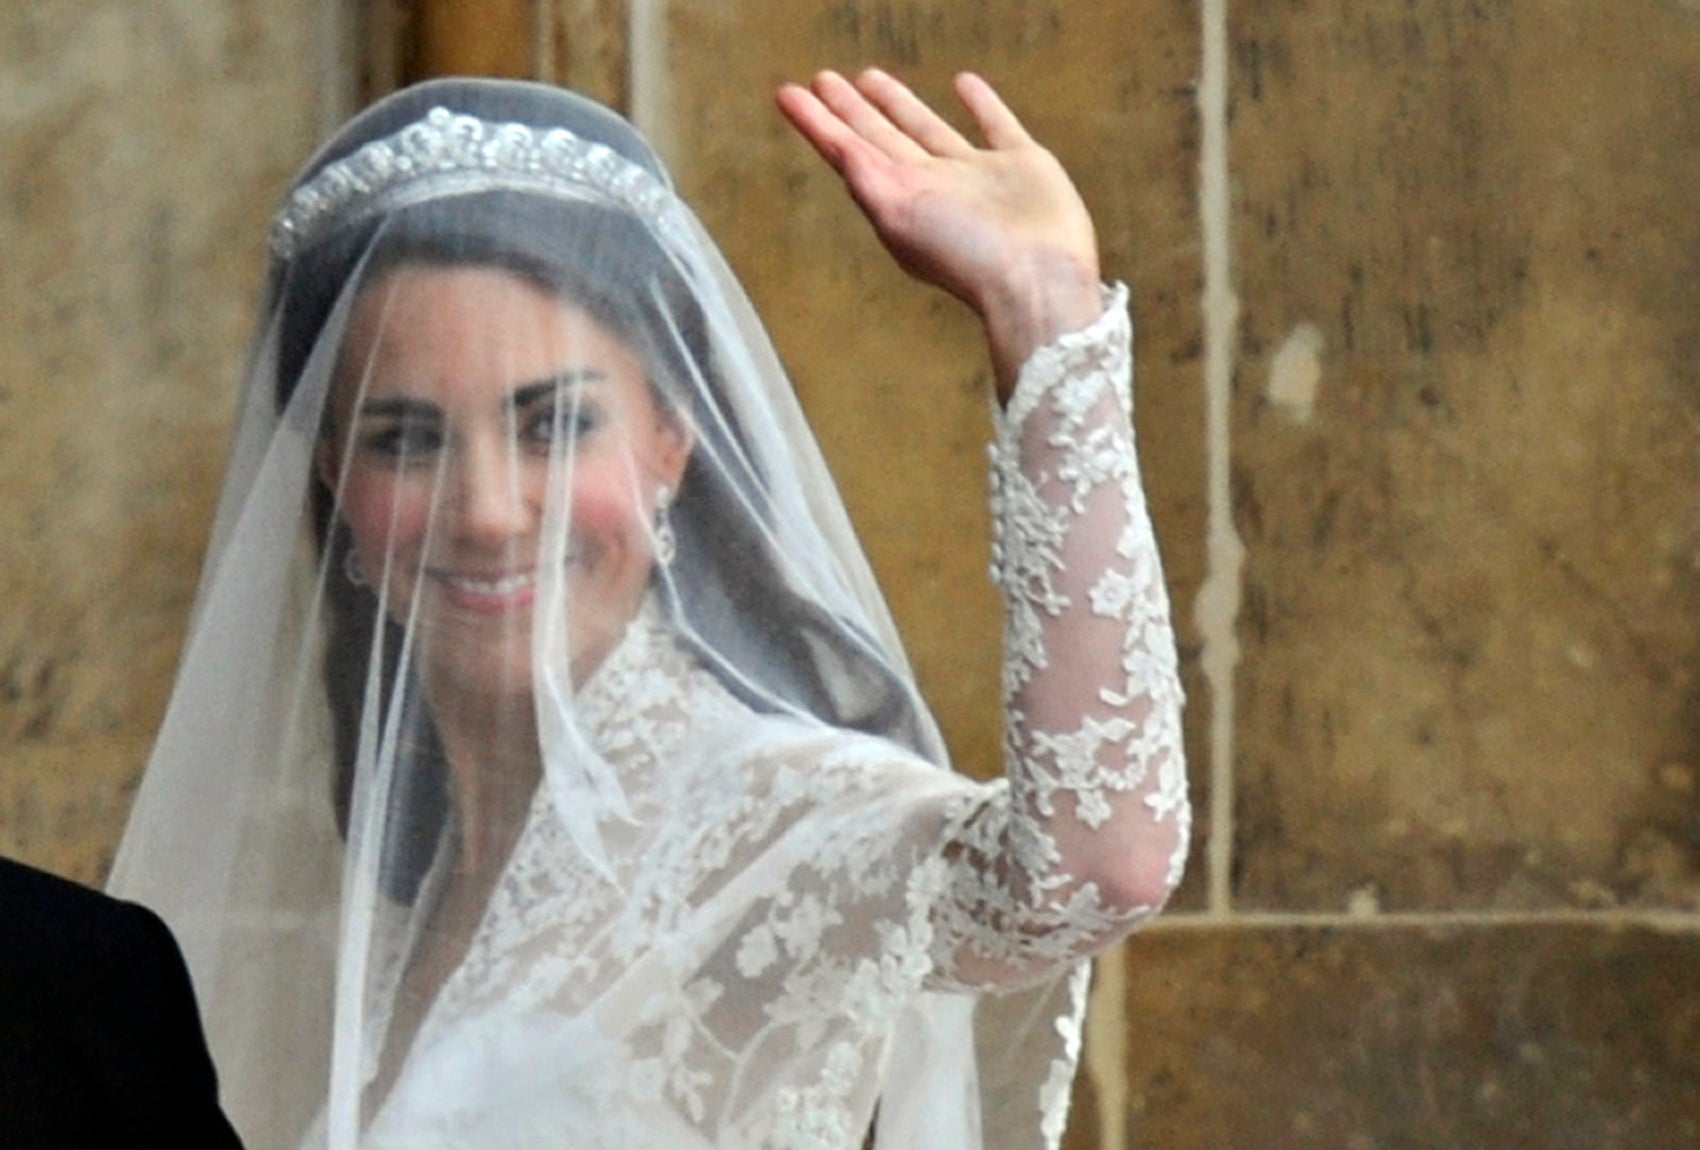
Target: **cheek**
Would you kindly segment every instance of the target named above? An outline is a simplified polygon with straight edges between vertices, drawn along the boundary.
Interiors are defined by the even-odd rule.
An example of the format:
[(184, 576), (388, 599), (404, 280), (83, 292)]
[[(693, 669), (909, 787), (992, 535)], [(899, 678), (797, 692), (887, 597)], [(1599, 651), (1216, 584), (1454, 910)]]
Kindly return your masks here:
[(628, 534), (647, 522), (648, 510), (632, 483), (629, 473), (611, 474), (604, 470), (580, 469), (571, 483), (569, 495), (572, 530), (574, 534), (587, 535)]
[(423, 538), (429, 523), (431, 496), (428, 482), (411, 481), (393, 476), (354, 471), (343, 486), (339, 513), (350, 529), (358, 551), (372, 563), (390, 549), (403, 550)]

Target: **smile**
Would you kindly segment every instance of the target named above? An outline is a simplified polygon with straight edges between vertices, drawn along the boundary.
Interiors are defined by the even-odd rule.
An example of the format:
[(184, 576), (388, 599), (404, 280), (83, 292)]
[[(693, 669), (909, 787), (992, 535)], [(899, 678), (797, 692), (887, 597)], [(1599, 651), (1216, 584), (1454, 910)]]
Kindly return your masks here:
[(517, 573), (493, 578), (447, 575), (442, 576), (443, 580), (453, 588), (479, 594), (494, 595), (507, 595), (523, 589), (535, 588), (536, 582), (535, 573)]
[(449, 602), (463, 608), (484, 612), (498, 612), (529, 606), (535, 597), (537, 586), (537, 573), (531, 570), (503, 573), (477, 574), (432, 570), (430, 576), (443, 590)]

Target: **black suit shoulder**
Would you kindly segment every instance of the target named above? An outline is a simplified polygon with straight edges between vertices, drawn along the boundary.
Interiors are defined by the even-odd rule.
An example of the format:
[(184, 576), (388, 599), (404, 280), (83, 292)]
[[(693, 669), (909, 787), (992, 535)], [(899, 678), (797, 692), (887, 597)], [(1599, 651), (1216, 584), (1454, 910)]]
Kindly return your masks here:
[(6, 912), (0, 919), (8, 944), (0, 954), (36, 962), (70, 962), (78, 966), (101, 956), (134, 948), (141, 939), (143, 951), (155, 943), (146, 922), (158, 918), (146, 909), (114, 898), (73, 881), (0, 857), (0, 907)]
[(217, 1105), (217, 1088), (187, 970), (168, 928), (153, 912), (35, 869), (0, 858), (0, 1109), (10, 1146), (102, 1144), (92, 1138), (130, 1146), (235, 1147), (236, 1138)]

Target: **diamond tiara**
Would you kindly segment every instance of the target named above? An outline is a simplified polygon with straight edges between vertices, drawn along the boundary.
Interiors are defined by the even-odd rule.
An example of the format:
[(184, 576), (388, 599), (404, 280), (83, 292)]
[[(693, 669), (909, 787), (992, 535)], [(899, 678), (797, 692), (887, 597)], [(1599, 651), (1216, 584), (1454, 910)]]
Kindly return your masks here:
[(294, 191), (272, 225), (269, 242), (274, 255), (286, 261), (339, 226), (382, 212), (444, 196), (495, 190), (521, 190), (621, 208), (669, 234), (680, 228), (678, 199), (660, 179), (605, 145), (585, 140), (565, 128), (538, 129), (520, 123), (493, 123), (436, 106), (425, 117), (332, 163)]

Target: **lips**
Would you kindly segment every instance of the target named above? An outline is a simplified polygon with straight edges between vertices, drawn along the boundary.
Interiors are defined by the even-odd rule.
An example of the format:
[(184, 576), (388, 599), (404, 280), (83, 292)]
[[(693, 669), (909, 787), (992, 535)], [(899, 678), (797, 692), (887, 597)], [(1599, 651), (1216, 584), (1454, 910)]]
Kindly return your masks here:
[(538, 578), (534, 569), (502, 572), (460, 572), (435, 569), (429, 572), (430, 577), (442, 590), (444, 597), (454, 606), (483, 613), (497, 613), (527, 607), (535, 600)]

